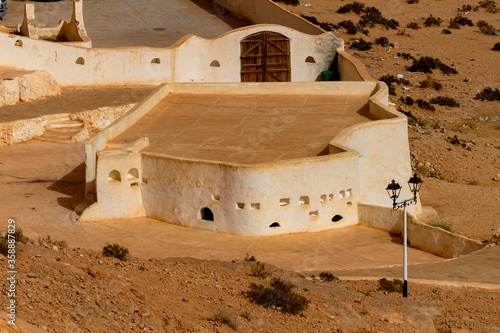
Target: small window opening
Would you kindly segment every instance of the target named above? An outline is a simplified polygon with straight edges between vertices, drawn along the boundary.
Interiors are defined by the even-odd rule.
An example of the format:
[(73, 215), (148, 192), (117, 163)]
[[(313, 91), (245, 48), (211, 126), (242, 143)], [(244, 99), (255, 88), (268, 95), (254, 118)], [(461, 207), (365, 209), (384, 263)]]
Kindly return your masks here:
[(108, 177), (108, 181), (113, 182), (121, 182), (121, 176), (119, 171), (117, 170), (113, 170), (109, 173)]
[(352, 189), (347, 189), (346, 192), (346, 197), (351, 197), (352, 195)]
[(309, 213), (309, 217), (311, 218), (315, 218), (319, 216), (319, 214), (318, 210), (314, 210), (316, 211), (310, 211)]
[(316, 63), (315, 59), (313, 58), (315, 57), (309, 56), (308, 56), (305, 61), (307, 63)]
[(236, 203), (237, 207), (237, 209), (244, 209), (245, 205), (244, 203)]
[(334, 195), (333, 194), (329, 194), (329, 201), (333, 201), (334, 197)]
[(214, 221), (214, 217), (213, 213), (209, 208), (205, 207), (200, 210), (200, 218), (203, 220), (210, 221)]
[(284, 198), (280, 199), (279, 204), (280, 202), (280, 206), (286, 206), (290, 204), (290, 198)]
[(213, 60), (210, 65), (212, 67), (220, 67), (220, 63), (216, 60)]
[(129, 185), (132, 187), (138, 187), (139, 185), (139, 183), (138, 182), (134, 182)]
[(23, 41), (21, 40), (16, 40), (15, 45), (15, 46), (22, 47), (23, 47)]
[(353, 203), (352, 202), (352, 201), (349, 201), (345, 204), (350, 207), (350, 205), (351, 207)]
[(280, 224), (277, 222), (273, 222), (269, 227), (269, 228), (280, 227)]
[(139, 178), (139, 174), (138, 169), (134, 168), (133, 168), (129, 170), (127, 174), (127, 179), (135, 179)]
[(345, 198), (345, 191), (340, 191), (339, 194), (339, 199), (341, 199)]
[(259, 210), (260, 208), (260, 203), (251, 203), (251, 208), (254, 210)]
[(76, 64), (83, 65), (85, 64), (85, 59), (83, 57), (79, 57), (76, 61)]
[(153, 58), (151, 61), (152, 64), (159, 64), (161, 63), (160, 58)]
[(299, 204), (302, 205), (309, 205), (309, 197), (307, 196), (301, 196), (299, 200)]
[(327, 196), (328, 195), (324, 194), (320, 196), (320, 201), (321, 203), (325, 203), (327, 200)]
[(143, 177), (142, 179), (142, 183), (144, 184), (148, 184), (148, 179)]
[(343, 219), (343, 216), (339, 215), (336, 215), (332, 217), (332, 222), (337, 222)]
[(212, 195), (212, 200), (215, 202), (220, 203), (220, 196), (218, 195), (214, 195), (216, 194)]

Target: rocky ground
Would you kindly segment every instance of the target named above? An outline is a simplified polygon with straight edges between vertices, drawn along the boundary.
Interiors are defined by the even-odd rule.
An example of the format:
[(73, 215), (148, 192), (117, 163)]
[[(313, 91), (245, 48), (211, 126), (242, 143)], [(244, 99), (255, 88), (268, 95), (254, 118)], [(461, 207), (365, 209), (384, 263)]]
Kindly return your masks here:
[[(123, 332), (143, 331), (164, 332), (422, 332), (500, 332), (500, 291), (412, 284), (408, 299), (403, 299), (401, 293), (380, 290), (378, 281), (325, 281), (318, 277), (307, 277), (266, 265), (264, 269), (273, 275), (265, 278), (256, 277), (256, 262), (236, 257), (232, 262), (204, 261), (185, 258), (152, 259), (146, 260), (135, 258), (124, 261), (80, 248), (71, 249), (53, 245), (51, 242), (20, 244), (20, 254), (18, 260), (18, 316), (44, 331), (55, 332)], [(281, 307), (267, 308), (251, 302), (246, 295), (251, 283), (268, 286), (273, 277), (280, 277), (296, 285), (295, 291), (310, 302), (305, 310), (297, 314), (282, 313)], [(6, 304), (7, 281), (2, 278), (2, 304)], [(1, 266), (6, 267), (6, 258), (1, 258)]]

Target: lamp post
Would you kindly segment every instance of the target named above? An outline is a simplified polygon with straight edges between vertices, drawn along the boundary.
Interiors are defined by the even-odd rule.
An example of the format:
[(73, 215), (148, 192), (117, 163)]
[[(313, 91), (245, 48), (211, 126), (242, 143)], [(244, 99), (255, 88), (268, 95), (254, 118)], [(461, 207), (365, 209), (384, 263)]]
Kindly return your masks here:
[(403, 231), (404, 235), (403, 240), (404, 249), (403, 260), (404, 272), (403, 293), (403, 297), (407, 297), (407, 218), (406, 207), (412, 204), (417, 204), (417, 194), (419, 191), (423, 182), (416, 173), (409, 179), (408, 184), (410, 189), (414, 196), (413, 198), (402, 200), (404, 201), (397, 202), (397, 200), (401, 191), (401, 186), (394, 180), (387, 186), (386, 190), (390, 197), (393, 201), (393, 210), (396, 210), (402, 208), (404, 209), (404, 222)]

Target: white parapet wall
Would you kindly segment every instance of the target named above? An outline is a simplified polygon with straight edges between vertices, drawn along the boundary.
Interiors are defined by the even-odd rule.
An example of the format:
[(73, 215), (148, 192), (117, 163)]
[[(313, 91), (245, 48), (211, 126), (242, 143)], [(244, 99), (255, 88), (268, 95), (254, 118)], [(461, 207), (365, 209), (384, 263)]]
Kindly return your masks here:
[[(383, 176), (391, 177), (397, 175), (409, 178), (411, 174), (405, 117), (387, 107), (387, 87), (382, 82), (333, 82), (329, 83), (294, 83), (274, 85), (271, 92), (268, 85), (235, 83), (223, 84), (164, 84), (130, 112), (86, 143), (87, 161), (87, 198), (92, 193), (97, 193), (97, 201), (80, 216), (81, 221), (97, 221), (103, 219), (146, 216), (185, 226), (242, 235), (270, 235), (331, 229), (359, 223), (357, 206), (361, 202), (383, 207), (391, 206), (384, 189), (388, 182)], [(138, 143), (128, 146), (115, 146), (107, 143), (132, 126), (169, 94), (274, 94), (278, 95), (297, 94), (302, 91), (314, 95), (356, 94), (365, 96), (373, 121), (357, 124), (346, 128), (330, 142), (329, 153), (319, 156), (257, 164), (239, 164), (179, 158), (137, 149)]]
[[(290, 40), (290, 57), (291, 81), (295, 82), (316, 80), (322, 71), (328, 69), (332, 62), (338, 49), (343, 47), (343, 42), (330, 33), (324, 33), (320, 35), (309, 35), (287, 27), (275, 25), (255, 25), (234, 30), (214, 39), (206, 39), (192, 35), (187, 36), (170, 47), (164, 48), (148, 48), (144, 47), (111, 49), (92, 49), (57, 43), (4, 33), (0, 33), (0, 49), (2, 53), (0, 60), (0, 66), (28, 69), (47, 70), (61, 86), (148, 85), (155, 85), (167, 82), (241, 82), (240, 44), (243, 39), (255, 33), (269, 31), (282, 34)], [(308, 57), (314, 58), (314, 62), (305, 62)], [(218, 61), (218, 66), (213, 66), (214, 61)]]

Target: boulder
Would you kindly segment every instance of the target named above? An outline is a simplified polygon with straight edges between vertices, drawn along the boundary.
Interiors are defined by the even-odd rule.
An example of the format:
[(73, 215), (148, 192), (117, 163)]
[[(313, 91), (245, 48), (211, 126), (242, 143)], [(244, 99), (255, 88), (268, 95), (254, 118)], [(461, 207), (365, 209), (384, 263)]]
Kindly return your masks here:
[(46, 71), (35, 71), (24, 75), (18, 78), (19, 86), (19, 100), (25, 102), (35, 101), (46, 97), (57, 96), (61, 94), (61, 89), (53, 77)]

